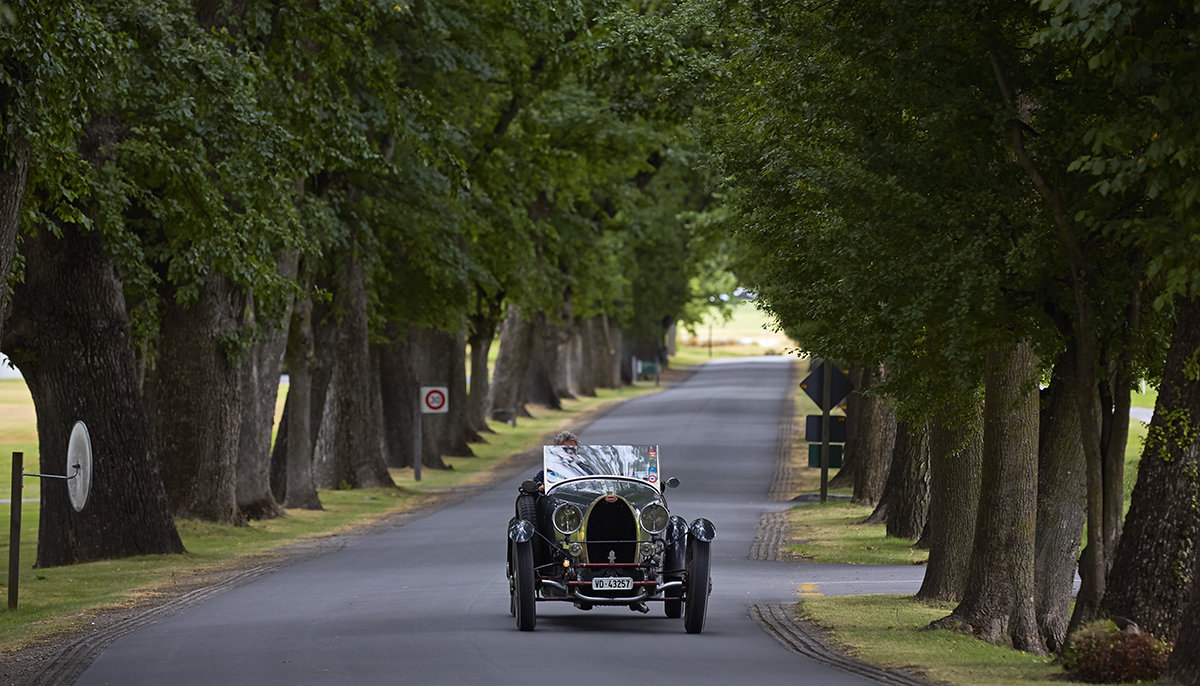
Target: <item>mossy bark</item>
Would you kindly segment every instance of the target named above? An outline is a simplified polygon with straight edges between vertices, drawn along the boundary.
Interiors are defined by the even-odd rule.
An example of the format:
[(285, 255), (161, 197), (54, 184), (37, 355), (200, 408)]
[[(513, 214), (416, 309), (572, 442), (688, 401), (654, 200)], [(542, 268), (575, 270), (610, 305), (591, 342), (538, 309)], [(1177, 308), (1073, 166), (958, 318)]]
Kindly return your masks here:
[(1191, 595), (1197, 556), (1197, 540), (1200, 535), (1200, 335), (1200, 299), (1177, 301), (1175, 326), (1161, 384), (1124, 527), (1101, 608), (1108, 615), (1130, 620), (1163, 641), (1175, 641)]

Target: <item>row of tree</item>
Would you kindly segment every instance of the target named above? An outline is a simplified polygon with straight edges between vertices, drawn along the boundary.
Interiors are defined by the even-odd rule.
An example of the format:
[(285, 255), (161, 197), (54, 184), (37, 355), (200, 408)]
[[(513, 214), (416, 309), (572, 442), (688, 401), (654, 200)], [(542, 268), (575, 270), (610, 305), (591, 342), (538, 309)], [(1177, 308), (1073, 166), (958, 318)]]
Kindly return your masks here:
[[(1196, 45), (1200, 8), (1195, 3), (1028, 0), (833, 1), (816, 3), (728, 3), (730, 75), (717, 90), (728, 105), (707, 133), (727, 177), (746, 259), (740, 271), (795, 340), (812, 353), (852, 364), (865, 395), (853, 399), (846, 476), (860, 502), (889, 501), (889, 530), (930, 544), (929, 568), (920, 596), (958, 601), (952, 615), (935, 623), (1038, 654), (1061, 651), (1070, 628), (1101, 614), (1130, 621), (1175, 646), (1169, 670), (1174, 679), (1195, 684), (1200, 666), (1200, 584), (1196, 584), (1200, 525), (1200, 372), (1200, 225), (1197, 220), (1199, 143), (1193, 105), (1200, 83)], [(1131, 388), (1148, 378), (1160, 391), (1127, 517), (1122, 510)], [(1071, 616), (1072, 583), (1077, 566), (1083, 583)]]
[[(85, 512), (73, 512), (59, 481), (44, 485), (37, 565), (46, 566), (137, 554), (181, 552), (175, 516), (229, 523), (280, 515), (283, 507), (320, 508), (316, 488), (391, 486), (388, 468), (422, 464), (441, 469), (443, 455), (468, 455), (495, 408), (518, 413), (531, 401), (554, 407), (565, 394), (588, 394), (629, 380), (628, 358), (657, 356), (667, 328), (694, 305), (701, 283), (721, 276), (721, 236), (703, 218), (711, 196), (686, 123), (704, 83), (697, 76), (672, 69), (706, 47), (707, 36), (667, 4), (612, 1), (282, 2), (278, 0), (8, 0), (0, 6), (0, 270), (6, 279), (0, 346), (26, 378), (36, 406), (43, 473), (61, 473), (71, 424), (86, 420), (95, 446), (93, 491)], [(451, 414), (425, 428), (420, 455), (411, 443), (420, 385), (450, 386)], [(272, 445), (273, 418), (281, 371), (290, 376), (284, 419)], [(489, 347), (502, 339), (493, 377), (488, 374)]]

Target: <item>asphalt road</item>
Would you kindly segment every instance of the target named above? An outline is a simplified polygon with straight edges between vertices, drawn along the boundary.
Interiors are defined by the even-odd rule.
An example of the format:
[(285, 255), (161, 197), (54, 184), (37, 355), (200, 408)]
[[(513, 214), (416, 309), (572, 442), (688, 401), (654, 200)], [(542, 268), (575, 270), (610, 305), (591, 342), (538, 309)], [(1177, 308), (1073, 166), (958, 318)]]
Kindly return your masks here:
[(748, 555), (764, 514), (786, 509), (788, 504), (769, 501), (767, 494), (777, 465), (779, 425), (792, 390), (789, 357), (767, 357), (708, 363), (683, 384), (624, 403), (580, 432), (584, 443), (659, 444), (663, 476), (678, 476), (682, 487), (667, 492), (672, 511), (688, 520), (705, 515), (717, 525), (712, 564), (713, 591), (704, 633), (690, 636), (679, 619), (667, 619), (656, 602), (645, 616), (617, 606), (582, 612), (567, 604), (539, 603), (536, 632), (518, 632), (510, 615), (505, 568), (505, 529), (521, 475), (459, 505), (355, 541), (343, 549), (280, 570), (121, 637), (106, 648), (75, 683), (124, 685), (421, 684), (757, 684), (868, 684), (874, 681), (796, 654), (772, 637), (749, 614), (752, 603), (794, 603), (800, 590), (829, 594), (916, 591), (923, 567), (859, 567), (753, 560)]

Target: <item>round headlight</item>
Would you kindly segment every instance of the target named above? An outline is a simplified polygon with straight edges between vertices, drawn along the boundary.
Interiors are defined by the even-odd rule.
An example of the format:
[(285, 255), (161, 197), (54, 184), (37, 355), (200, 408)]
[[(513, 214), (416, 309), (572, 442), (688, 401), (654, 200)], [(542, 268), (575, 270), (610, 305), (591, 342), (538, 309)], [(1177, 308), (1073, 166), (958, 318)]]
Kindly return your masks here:
[(658, 534), (666, 528), (669, 518), (669, 514), (666, 508), (658, 503), (652, 503), (642, 509), (640, 513), (640, 519), (642, 527), (651, 534)]
[(582, 513), (578, 507), (569, 503), (564, 503), (555, 508), (553, 515), (553, 523), (556, 529), (561, 533), (567, 535), (574, 533), (580, 528), (582, 521)]

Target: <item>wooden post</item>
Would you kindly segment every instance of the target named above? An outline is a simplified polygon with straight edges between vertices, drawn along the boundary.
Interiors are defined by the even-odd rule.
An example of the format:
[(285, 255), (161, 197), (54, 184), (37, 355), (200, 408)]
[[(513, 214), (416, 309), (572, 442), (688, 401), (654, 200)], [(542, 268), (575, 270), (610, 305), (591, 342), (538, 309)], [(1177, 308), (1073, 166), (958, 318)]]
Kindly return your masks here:
[(827, 500), (828, 488), (828, 476), (830, 457), (831, 413), (832, 399), (832, 376), (833, 364), (826, 359), (822, 364), (823, 375), (822, 398), (822, 433), (821, 456), (820, 502), (824, 504)]
[(421, 478), (421, 472), (423, 457), (422, 420), (423, 422), (423, 406), (424, 400), (419, 392), (417, 401), (414, 405), (413, 427), (414, 443), (413, 468), (414, 472), (414, 481), (420, 482)]
[(10, 527), (10, 548), (8, 578), (8, 609), (13, 610), (17, 609), (18, 603), (18, 591), (20, 564), (20, 538), (23, 480), (23, 452), (14, 452), (12, 466), (12, 483)]

